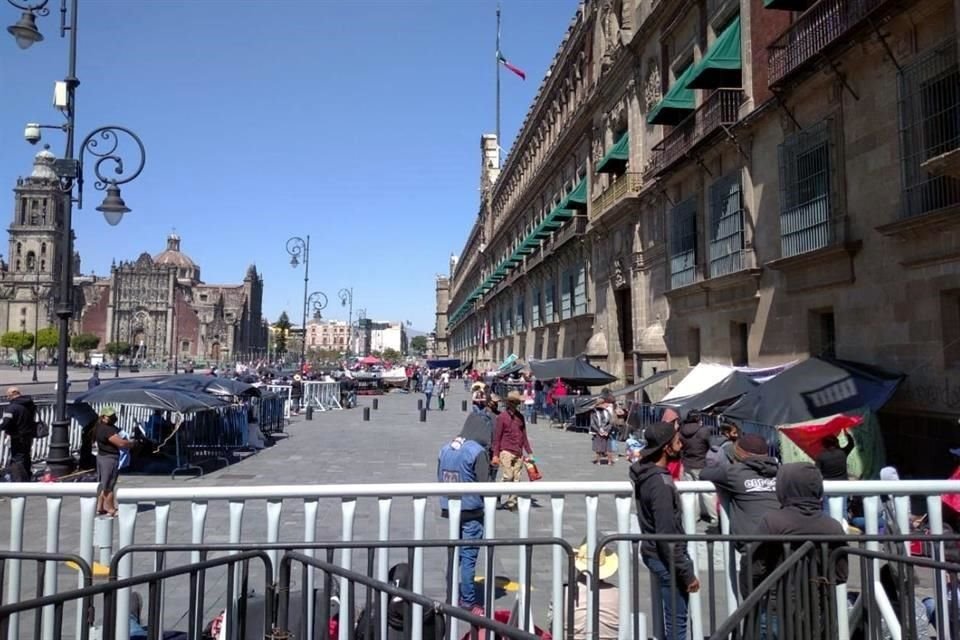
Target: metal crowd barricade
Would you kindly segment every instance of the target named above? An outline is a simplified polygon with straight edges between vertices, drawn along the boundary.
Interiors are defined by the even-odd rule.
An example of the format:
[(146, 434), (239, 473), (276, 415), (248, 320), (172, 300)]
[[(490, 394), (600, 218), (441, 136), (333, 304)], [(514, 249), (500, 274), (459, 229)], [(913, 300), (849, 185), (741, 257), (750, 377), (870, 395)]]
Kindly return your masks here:
[(285, 414), (286, 409), (285, 407), (286, 401), (285, 397), (269, 391), (260, 396), (252, 398), (258, 420), (258, 424), (261, 431), (264, 435), (269, 436), (278, 433), (282, 433), (285, 429), (287, 417)]
[(341, 410), (342, 408), (340, 401), (340, 382), (306, 381), (302, 384), (304, 388), (303, 407), (313, 407), (322, 411), (333, 410)]
[[(590, 483), (564, 482), (458, 484), (450, 483), (393, 484), (157, 487), (152, 488), (118, 487), (120, 509), (116, 524), (119, 550), (134, 544), (136, 530), (153, 529), (154, 543), (188, 542), (201, 545), (207, 538), (207, 522), (211, 510), (227, 521), (227, 543), (280, 541), (281, 524), (288, 539), (292, 526), (301, 529), (303, 543), (315, 542), (323, 503), (325, 524), (330, 522), (327, 508), (339, 509), (339, 540), (349, 542), (368, 535), (381, 542), (391, 540), (391, 520), (399, 510), (402, 522), (412, 522), (413, 540), (426, 540), (428, 511), (434, 519), (439, 496), (450, 496), (448, 539), (459, 539), (459, 520), (463, 495), (481, 495), (484, 503), (484, 538), (493, 540), (508, 532), (523, 540), (531, 538), (531, 515), (535, 497), (549, 510), (551, 536), (563, 539), (571, 524), (585, 528), (588, 549), (594, 554), (602, 530), (631, 535), (636, 528), (633, 485), (623, 481)], [(58, 552), (61, 543), (90, 562), (93, 556), (96, 485), (88, 483), (70, 484), (0, 484), (0, 517), (10, 522), (9, 549), (15, 551), (44, 547), (47, 552)], [(867, 534), (877, 533), (880, 496), (890, 496), (901, 531), (909, 531), (910, 497), (926, 498), (930, 534), (943, 534), (942, 494), (960, 493), (960, 481), (826, 481), (825, 491), (835, 518), (844, 496), (863, 496)], [(709, 482), (678, 482), (684, 530), (693, 536), (699, 511), (699, 493), (716, 491)], [(617, 579), (620, 588), (620, 638), (632, 638), (631, 617), (638, 614), (636, 598), (631, 597), (629, 562), (623, 562)], [(553, 602), (562, 602), (565, 575), (563, 551), (555, 547), (551, 563), (538, 579), (539, 592), (550, 595)], [(736, 572), (724, 571), (722, 583), (727, 596), (720, 599), (721, 618), (736, 611)], [(689, 538), (695, 572), (703, 581), (712, 569), (703, 542)], [(694, 594), (690, 601), (690, 628), (702, 631), (709, 604)], [(516, 561), (521, 611), (524, 607), (529, 561), (524, 548), (519, 550)], [(417, 552), (412, 563), (413, 591), (423, 593), (425, 568), (424, 554)], [(519, 494), (517, 513), (498, 517), (497, 500), (508, 493)], [(46, 504), (45, 535), (40, 532), (44, 519), (33, 509), (27, 537), (27, 501)], [(80, 527), (75, 539), (61, 530), (64, 509)], [(422, 610), (413, 606), (412, 640), (423, 640), (417, 629), (422, 621)], [(188, 515), (189, 527), (170, 527), (171, 510)], [(127, 578), (133, 575), (132, 557), (118, 563), (118, 577)], [(121, 593), (117, 600), (117, 615), (125, 620), (130, 604)], [(20, 570), (11, 566), (7, 572), (7, 585), (20, 584)], [(555, 638), (563, 635), (562, 616), (554, 616), (552, 631)], [(377, 531), (354, 532), (358, 521), (373, 524)], [(352, 554), (343, 553), (339, 563), (343, 569), (351, 570)], [(729, 517), (721, 510), (721, 531), (729, 533)], [(387, 573), (388, 565), (378, 560), (378, 581)], [(9, 638), (19, 638), (17, 624), (12, 618)], [(118, 628), (116, 638), (127, 640), (125, 628)], [(244, 535), (252, 526), (265, 534)], [(275, 567), (279, 554), (269, 551)], [(292, 515), (284, 513), (293, 504)], [(945, 590), (940, 600), (947, 602)], [(942, 543), (937, 552), (943, 557)], [(221, 535), (219, 528), (210, 535)]]
[(292, 403), (292, 385), (286, 385), (268, 384), (263, 387), (270, 392), (275, 393), (284, 398), (283, 414), (285, 419), (289, 419), (291, 416), (293, 408)]

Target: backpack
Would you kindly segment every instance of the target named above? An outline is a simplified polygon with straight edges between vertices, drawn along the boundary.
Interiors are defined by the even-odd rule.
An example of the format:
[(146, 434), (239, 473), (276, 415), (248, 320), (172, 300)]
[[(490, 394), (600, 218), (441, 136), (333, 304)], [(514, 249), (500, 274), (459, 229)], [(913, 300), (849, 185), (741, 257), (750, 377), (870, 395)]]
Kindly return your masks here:
[(33, 438), (47, 438), (50, 434), (50, 429), (48, 425), (41, 419), (37, 419), (34, 423), (34, 431)]

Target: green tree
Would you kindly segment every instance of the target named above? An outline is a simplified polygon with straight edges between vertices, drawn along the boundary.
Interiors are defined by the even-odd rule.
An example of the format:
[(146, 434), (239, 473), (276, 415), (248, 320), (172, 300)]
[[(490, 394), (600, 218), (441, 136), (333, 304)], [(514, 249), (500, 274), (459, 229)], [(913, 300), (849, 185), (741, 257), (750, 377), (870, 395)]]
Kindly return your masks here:
[(73, 336), (71, 340), (71, 348), (76, 352), (80, 352), (84, 354), (84, 359), (89, 360), (89, 352), (97, 348), (100, 342), (100, 338), (94, 334), (82, 333)]
[(412, 352), (417, 355), (425, 355), (427, 348), (427, 336), (415, 336), (410, 340), (409, 347)]
[(130, 354), (131, 350), (131, 345), (127, 342), (121, 341), (107, 343), (105, 346), (105, 352), (112, 356), (125, 356)]
[(381, 356), (383, 360), (394, 364), (402, 361), (403, 356), (400, 352), (392, 348), (387, 348), (383, 350), (383, 351)]
[(49, 326), (38, 331), (36, 337), (36, 342), (37, 348), (46, 350), (48, 360), (55, 349), (57, 349), (59, 341), (59, 332), (56, 326)]
[(12, 349), (16, 352), (18, 365), (23, 365), (23, 352), (33, 346), (34, 340), (34, 336), (24, 331), (19, 332), (8, 332), (0, 336), (0, 345), (8, 349)]
[(292, 326), (286, 311), (283, 311), (273, 326), (275, 330), (274, 343), (275, 353), (280, 354), (286, 353), (287, 345), (288, 334)]

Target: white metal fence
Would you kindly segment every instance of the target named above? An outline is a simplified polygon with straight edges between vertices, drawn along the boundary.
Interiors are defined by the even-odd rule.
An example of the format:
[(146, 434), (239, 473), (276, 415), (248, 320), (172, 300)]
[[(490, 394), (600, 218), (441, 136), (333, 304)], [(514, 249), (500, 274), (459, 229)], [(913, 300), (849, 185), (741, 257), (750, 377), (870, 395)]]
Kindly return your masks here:
[(340, 382), (308, 381), (304, 383), (304, 393), (302, 401), (304, 407), (313, 407), (322, 411), (343, 409), (340, 402)]
[[(526, 538), (541, 536), (566, 537), (564, 527), (580, 521), (580, 509), (585, 513), (585, 531), (589, 554), (593, 555), (599, 537), (599, 508), (614, 506), (617, 533), (635, 531), (633, 486), (627, 482), (540, 482), (516, 484), (436, 484), (296, 485), (234, 487), (194, 487), (118, 488), (120, 511), (117, 523), (118, 549), (134, 543), (138, 521), (143, 529), (153, 519), (153, 543), (162, 544), (177, 542), (202, 543), (208, 539), (207, 521), (212, 509), (227, 513), (229, 542), (280, 542), (281, 522), (285, 532), (302, 525), (302, 534), (296, 541), (316, 542), (319, 507), (339, 503), (341, 540), (367, 539), (390, 540), (395, 505), (412, 506), (413, 540), (424, 540), (428, 503), (449, 495), (449, 538), (458, 539), (462, 495), (479, 494), (484, 497), (484, 537), (491, 539), (504, 536)], [(10, 484), (0, 484), (0, 494), (9, 524), (9, 550), (69, 551), (93, 562), (96, 488), (93, 484)], [(897, 522), (907, 532), (911, 496), (925, 497), (931, 534), (943, 533), (941, 494), (960, 493), (960, 481), (855, 481), (824, 483), (833, 516), (838, 518), (843, 496), (863, 495), (867, 534), (878, 532), (880, 496), (892, 496)], [(630, 637), (635, 615), (645, 630), (647, 613), (630, 593), (632, 562), (629, 543), (619, 543), (620, 639)], [(565, 576), (564, 553), (554, 549), (548, 587), (555, 607), (552, 630), (554, 637), (562, 637), (563, 580)], [(694, 533), (699, 509), (699, 493), (714, 491), (708, 482), (679, 482), (684, 528), (689, 533)], [(24, 542), (27, 502), (45, 501), (45, 537)], [(265, 536), (244, 535), (244, 512), (251, 503), (265, 504)], [(551, 529), (531, 531), (531, 508), (536, 497), (549, 501)], [(693, 637), (704, 637), (704, 604), (700, 594), (690, 594), (690, 626)], [(371, 531), (355, 532), (357, 510), (360, 503), (376, 504), (376, 538)], [(497, 498), (511, 492), (519, 493), (517, 529), (512, 531), (513, 514), (498, 520)], [(7, 569), (7, 602), (21, 598), (21, 567), (12, 560)], [(424, 558), (422, 549), (415, 552), (412, 569), (414, 591), (424, 592)], [(190, 510), (189, 541), (184, 530), (170, 531), (171, 510)], [(705, 580), (701, 543), (689, 543), (696, 572)], [(734, 593), (735, 575), (727, 573), (726, 611), (734, 611), (736, 604)], [(118, 597), (117, 620), (126, 620), (129, 612), (129, 592)], [(422, 608), (413, 607), (413, 640), (421, 640)], [(386, 581), (389, 559), (383, 549), (378, 556), (377, 578)], [(119, 566), (119, 578), (131, 576), (134, 558), (127, 556)], [(45, 594), (55, 590), (55, 569), (51, 567), (44, 583)], [(527, 556), (521, 547), (518, 558), (520, 582), (526, 574)], [(44, 638), (52, 637), (52, 612), (44, 612)], [(296, 523), (284, 510), (295, 504), (303, 519)], [(19, 620), (12, 618), (8, 638), (19, 638)], [(344, 550), (339, 561), (350, 569), (352, 553)], [(343, 612), (352, 610), (346, 590), (341, 595)], [(118, 638), (127, 640), (127, 626), (120, 624)], [(725, 532), (729, 526), (726, 514), (721, 512), (721, 524)], [(346, 640), (347, 625), (340, 626), (340, 640)], [(880, 603), (880, 610), (893, 615), (888, 603)], [(841, 611), (841, 630), (846, 629), (846, 611)], [(80, 610), (76, 612), (77, 631), (83, 623)], [(457, 584), (454, 580), (452, 602), (457, 603)], [(522, 611), (525, 584), (519, 590)], [(62, 527), (65, 518), (73, 522), (70, 528)], [(846, 586), (840, 586), (841, 594), (845, 602)], [(71, 510), (63, 514), (64, 500)], [(509, 531), (501, 522), (511, 522)], [(279, 552), (270, 552), (275, 561)]]

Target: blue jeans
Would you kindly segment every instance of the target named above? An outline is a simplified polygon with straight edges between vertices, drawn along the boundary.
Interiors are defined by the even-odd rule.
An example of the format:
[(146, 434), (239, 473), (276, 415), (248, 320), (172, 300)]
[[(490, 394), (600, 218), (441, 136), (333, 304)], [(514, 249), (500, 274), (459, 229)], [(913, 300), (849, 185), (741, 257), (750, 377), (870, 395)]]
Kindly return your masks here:
[[(671, 575), (668, 568), (657, 558), (644, 555), (643, 562), (648, 569), (657, 579), (659, 584), (662, 603), (664, 623), (664, 640), (687, 640), (687, 624), (689, 595), (684, 587), (677, 583), (671, 586)], [(676, 611), (672, 610), (676, 603)]]
[(425, 402), (425, 407), (428, 411), (429, 410), (431, 409), (430, 405), (431, 403), (432, 393), (425, 393), (426, 403)]
[[(475, 581), (476, 565), (480, 547), (464, 546), (459, 549), (460, 575), (460, 601), (464, 606), (481, 605), (483, 600), (479, 596)], [(482, 520), (470, 520), (460, 523), (460, 536), (462, 540), (478, 540), (483, 538), (484, 528)]]

